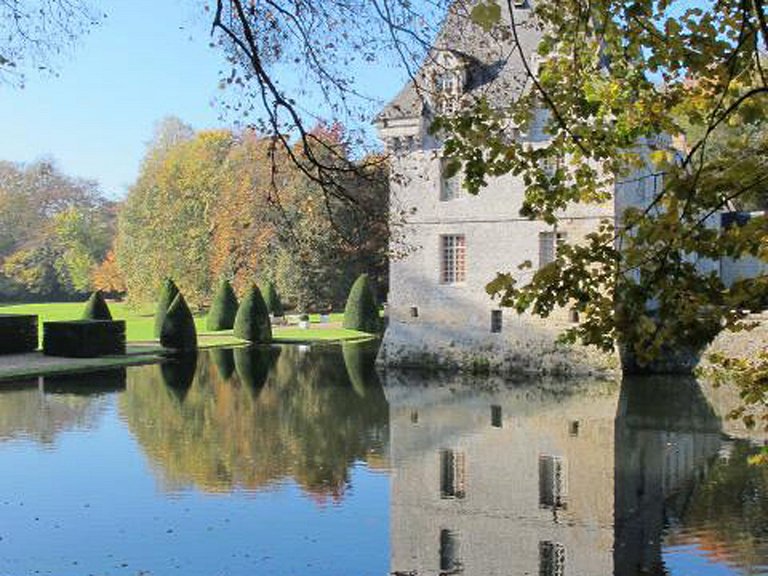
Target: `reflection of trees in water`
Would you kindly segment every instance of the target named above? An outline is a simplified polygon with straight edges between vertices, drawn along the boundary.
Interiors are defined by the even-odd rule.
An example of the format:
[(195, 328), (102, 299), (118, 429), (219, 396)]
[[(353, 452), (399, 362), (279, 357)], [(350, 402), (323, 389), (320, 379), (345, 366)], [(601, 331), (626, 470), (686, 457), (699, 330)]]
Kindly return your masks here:
[(703, 481), (695, 483), (691, 496), (682, 509), (679, 520), (681, 524), (679, 532), (670, 536), (670, 544), (685, 544), (695, 539), (701, 547), (729, 562), (735, 562), (739, 565), (756, 567), (764, 564), (768, 555), (768, 467), (748, 464), (748, 457), (759, 452), (758, 448), (745, 441), (733, 441), (731, 453), (714, 461)]
[(53, 444), (58, 434), (67, 430), (93, 428), (106, 407), (109, 399), (103, 394), (124, 388), (126, 375), (124, 369), (73, 375), (51, 376), (44, 379), (43, 390), (39, 386), (38, 378), (14, 383), (4, 383), (0, 395), (0, 442), (25, 437), (46, 445)]
[[(202, 354), (198, 357), (195, 380), (183, 395), (164, 383), (161, 367), (153, 366), (131, 370), (127, 392), (120, 399), (121, 410), (131, 430), (170, 487), (192, 483), (206, 490), (257, 489), (290, 477), (307, 491), (321, 498), (341, 496), (348, 482), (349, 468), (358, 459), (375, 466), (383, 460), (387, 433), (388, 407), (378, 380), (357, 383), (365, 392), (364, 399), (351, 385), (341, 352), (337, 347), (303, 349), (287, 345), (279, 350), (247, 349), (220, 351), (215, 355)], [(169, 381), (169, 371), (166, 366), (165, 381)], [(229, 372), (229, 380), (221, 377)]]

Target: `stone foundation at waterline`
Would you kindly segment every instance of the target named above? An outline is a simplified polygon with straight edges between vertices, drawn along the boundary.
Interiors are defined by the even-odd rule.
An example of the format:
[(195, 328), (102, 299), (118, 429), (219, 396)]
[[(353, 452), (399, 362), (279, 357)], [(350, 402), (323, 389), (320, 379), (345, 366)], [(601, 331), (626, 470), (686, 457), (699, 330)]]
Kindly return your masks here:
[[(621, 372), (621, 362), (618, 352), (609, 354), (578, 345), (564, 345), (556, 342), (557, 335), (568, 326), (563, 322), (545, 324), (526, 317), (505, 318), (504, 332), (496, 333), (463, 327), (419, 322), (417, 318), (412, 322), (390, 321), (379, 352), (378, 363), (385, 366), (499, 374), (512, 377), (519, 375), (548, 375), (562, 377), (587, 376), (615, 376)], [(751, 317), (760, 325), (751, 331), (721, 333), (701, 354), (702, 359), (714, 351), (736, 356), (752, 356), (768, 347), (768, 312)], [(651, 372), (680, 373), (690, 371), (691, 364), (687, 355), (681, 355), (685, 360), (685, 366), (673, 366), (668, 362), (660, 364), (664, 368)]]
[(408, 368), (419, 368), (439, 370), (455, 370), (478, 373), (493, 373), (513, 377), (517, 375), (547, 375), (563, 377), (580, 376), (611, 376), (620, 373), (620, 364), (618, 354), (606, 354), (591, 348), (556, 343), (557, 336), (563, 327), (545, 326), (522, 320), (508, 320), (503, 333), (489, 333), (485, 331), (443, 325), (390, 322), (385, 334), (377, 361), (381, 365)]

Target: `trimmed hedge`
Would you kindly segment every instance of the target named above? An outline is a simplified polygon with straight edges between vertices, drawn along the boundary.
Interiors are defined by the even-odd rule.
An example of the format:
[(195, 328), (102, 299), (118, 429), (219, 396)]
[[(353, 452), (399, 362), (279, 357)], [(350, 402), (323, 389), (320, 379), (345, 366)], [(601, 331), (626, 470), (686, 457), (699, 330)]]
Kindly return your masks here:
[(238, 308), (238, 301), (234, 291), (227, 280), (223, 280), (218, 289), (211, 306), (206, 322), (206, 328), (210, 331), (216, 331), (225, 330), (233, 328), (234, 323)]
[(82, 319), (89, 320), (112, 320), (113, 318), (107, 304), (101, 291), (99, 290), (93, 292), (86, 304)]
[(197, 350), (197, 337), (194, 319), (188, 306), (182, 294), (178, 293), (166, 313), (160, 336), (160, 342), (163, 347), (174, 351), (183, 353)]
[(155, 338), (160, 338), (165, 317), (169, 309), (175, 298), (179, 293), (179, 289), (171, 279), (167, 278), (164, 283), (158, 300), (154, 325), (154, 334)]
[(264, 294), (264, 298), (268, 311), (275, 317), (282, 317), (284, 314), (284, 309), (278, 293), (273, 282), (268, 282)]
[(377, 306), (368, 275), (363, 273), (358, 278), (353, 285), (350, 291), (344, 311), (343, 326), (346, 329), (356, 330), (369, 333), (378, 333), (381, 328), (381, 323)]
[(43, 327), (43, 351), (44, 355), (78, 358), (88, 358), (109, 355), (124, 355), (126, 351), (125, 320), (78, 320), (76, 321), (66, 321), (44, 322)]
[(0, 314), (0, 354), (8, 354), (34, 352), (38, 346), (38, 315), (30, 315)]
[(271, 324), (266, 304), (257, 285), (253, 285), (249, 290), (239, 306), (234, 325), (233, 333), (235, 337), (240, 338), (255, 343), (270, 343), (272, 340)]

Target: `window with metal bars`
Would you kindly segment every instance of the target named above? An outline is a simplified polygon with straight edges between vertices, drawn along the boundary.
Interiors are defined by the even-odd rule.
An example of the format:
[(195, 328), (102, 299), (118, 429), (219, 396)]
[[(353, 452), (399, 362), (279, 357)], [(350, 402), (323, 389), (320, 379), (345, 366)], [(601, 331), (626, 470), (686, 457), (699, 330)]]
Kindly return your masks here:
[(440, 237), (441, 249), (441, 264), (440, 281), (444, 284), (452, 284), (461, 283), (466, 281), (466, 244), (464, 235), (446, 235)]
[(502, 310), (491, 310), (491, 333), (500, 333), (502, 330)]

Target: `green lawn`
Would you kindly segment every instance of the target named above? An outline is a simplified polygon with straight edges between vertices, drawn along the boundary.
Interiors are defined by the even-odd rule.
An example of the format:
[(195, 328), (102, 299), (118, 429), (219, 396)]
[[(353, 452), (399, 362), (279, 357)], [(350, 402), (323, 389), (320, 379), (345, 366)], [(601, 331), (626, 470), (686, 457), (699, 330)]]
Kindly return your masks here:
[[(365, 333), (334, 327), (326, 327), (319, 323), (320, 315), (310, 315), (311, 327), (308, 329), (300, 329), (295, 326), (275, 326), (273, 330), (275, 340), (294, 342), (351, 340), (370, 337)], [(71, 320), (81, 318), (85, 303), (68, 303), (50, 303), (7, 305), (0, 305), (0, 314), (35, 314), (39, 316), (40, 329), (42, 334), (42, 325), (44, 321)], [(154, 340), (153, 331), (154, 322), (153, 311), (136, 311), (129, 308), (123, 303), (108, 303), (114, 319), (126, 320), (126, 337), (129, 342), (150, 341)], [(205, 331), (205, 314), (194, 318), (198, 333), (205, 336), (200, 340), (203, 346), (231, 345), (236, 342), (229, 331), (210, 333)], [(343, 315), (338, 312), (330, 316), (330, 323), (340, 323)]]

